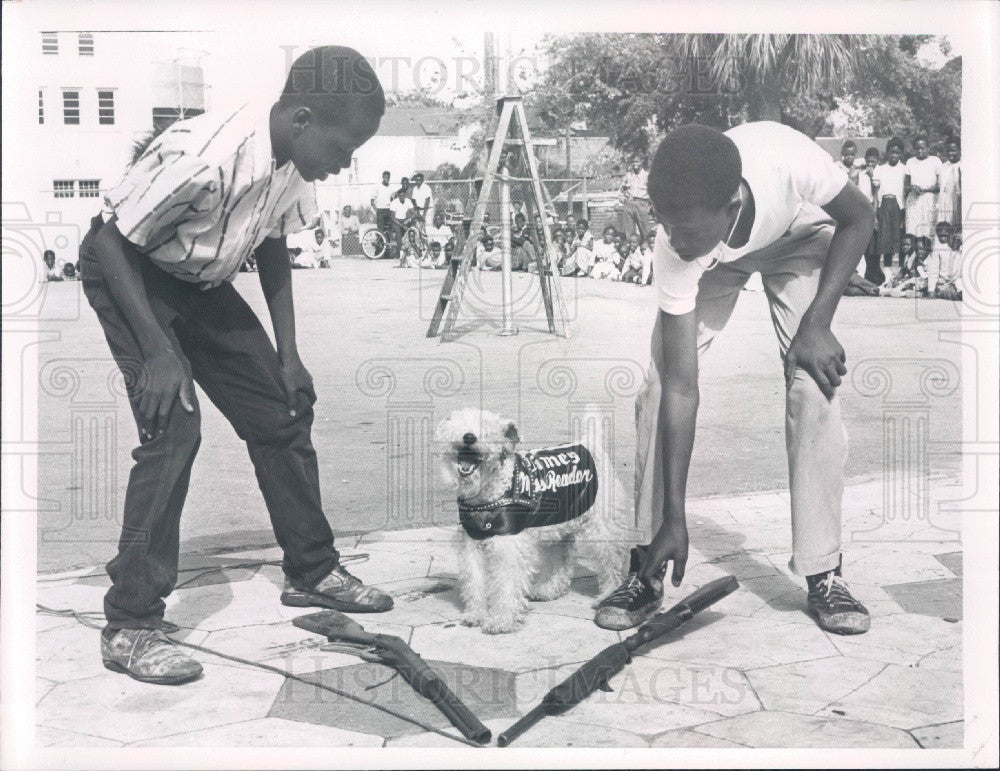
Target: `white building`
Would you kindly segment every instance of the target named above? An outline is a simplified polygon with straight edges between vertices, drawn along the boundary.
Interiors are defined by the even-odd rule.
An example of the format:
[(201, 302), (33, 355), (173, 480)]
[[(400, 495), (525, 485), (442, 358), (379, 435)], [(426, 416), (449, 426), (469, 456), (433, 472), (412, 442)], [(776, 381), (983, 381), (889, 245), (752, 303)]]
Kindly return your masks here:
[(451, 163), (461, 169), (468, 161), (473, 151), (469, 139), (479, 125), (468, 114), (447, 108), (389, 105), (376, 135), (355, 152), (351, 168), (317, 185), (317, 195), (321, 210), (338, 213), (346, 203), (355, 207), (369, 205), (372, 189), (380, 182), (383, 171), (390, 170), (394, 184), (404, 176), (411, 177), (417, 170), (429, 177), (442, 163)]
[[(199, 114), (208, 107), (200, 60), (208, 54), (190, 47), (191, 34), (94, 32), (42, 32), (29, 62), (22, 63), (21, 78), (33, 77), (37, 82), (37, 126), (31, 115), (32, 130), (24, 132), (25, 145), (33, 160), (30, 166), (22, 165), (22, 178), (16, 181), (19, 197), (36, 219), (60, 217), (84, 233), (90, 220), (100, 209), (102, 194), (118, 181), (131, 157), (133, 143), (148, 134), (156, 123)], [(77, 244), (70, 244), (58, 258), (74, 261)]]

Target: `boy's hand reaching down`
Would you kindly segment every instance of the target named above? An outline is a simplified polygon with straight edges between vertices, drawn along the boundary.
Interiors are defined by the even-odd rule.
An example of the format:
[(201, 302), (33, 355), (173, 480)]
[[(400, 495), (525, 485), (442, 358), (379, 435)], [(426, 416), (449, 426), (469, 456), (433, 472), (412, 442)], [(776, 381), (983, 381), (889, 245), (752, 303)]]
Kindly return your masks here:
[(302, 392), (313, 405), (317, 399), (311, 376), (298, 356), (296, 355), (282, 359), (281, 370), (281, 377), (287, 400), (290, 416), (297, 417), (296, 403), (298, 392)]
[(842, 382), (842, 377), (847, 374), (846, 355), (843, 348), (828, 327), (813, 325), (803, 322), (800, 326), (790, 345), (785, 358), (785, 368), (786, 390), (791, 388), (796, 367), (802, 368), (811, 376), (827, 399), (831, 399)]
[(685, 573), (689, 543), (686, 522), (682, 517), (675, 521), (665, 520), (654, 537), (647, 551), (645, 563), (642, 568), (642, 577), (649, 579), (657, 576), (658, 571), (667, 563), (672, 561), (673, 565), (671, 576), (671, 582), (675, 587), (680, 586)]

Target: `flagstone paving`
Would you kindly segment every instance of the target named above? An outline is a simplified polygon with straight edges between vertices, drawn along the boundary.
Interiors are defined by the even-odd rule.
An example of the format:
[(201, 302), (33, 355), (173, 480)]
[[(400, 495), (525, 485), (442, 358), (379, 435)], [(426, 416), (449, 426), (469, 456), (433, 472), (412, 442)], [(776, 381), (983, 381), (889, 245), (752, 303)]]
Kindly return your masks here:
[[(801, 747), (926, 748), (960, 747), (963, 740), (961, 570), (956, 515), (937, 513), (933, 529), (926, 522), (890, 523), (880, 530), (881, 484), (868, 482), (847, 488), (845, 533), (863, 533), (864, 541), (845, 540), (845, 576), (873, 616), (871, 632), (850, 638), (825, 634), (807, 616), (802, 581), (788, 572), (789, 522), (786, 492), (693, 500), (690, 509), (692, 551), (683, 587), (666, 586), (666, 606), (721, 575), (735, 575), (742, 588), (650, 649), (642, 650), (609, 685), (563, 716), (547, 718), (516, 742), (520, 747)], [(106, 670), (99, 659), (98, 630), (66, 617), (38, 614), (36, 659), (37, 741), (39, 746), (455, 747), (457, 732), (439, 712), (384, 665), (368, 662), (290, 624), (307, 610), (280, 605), (282, 578), (277, 548), (240, 546), (237, 552), (185, 555), (177, 591), (168, 600), (167, 619), (180, 626), (173, 638), (206, 648), (191, 652), (206, 668), (201, 680), (179, 687), (146, 685)], [(531, 602), (523, 627), (508, 635), (492, 635), (461, 625), (452, 527), (429, 527), (400, 532), (380, 531), (339, 539), (344, 561), (352, 572), (392, 592), (397, 607), (387, 614), (355, 616), (368, 630), (400, 636), (431, 664), (496, 736), (589, 658), (627, 635), (599, 629), (591, 623), (597, 580), (581, 568), (568, 595), (548, 603)], [(99, 612), (108, 581), (99, 567), (40, 577), (37, 602), (49, 608)], [(321, 683), (409, 714), (446, 736), (314, 686)], [(295, 676), (254, 667), (257, 662)]]

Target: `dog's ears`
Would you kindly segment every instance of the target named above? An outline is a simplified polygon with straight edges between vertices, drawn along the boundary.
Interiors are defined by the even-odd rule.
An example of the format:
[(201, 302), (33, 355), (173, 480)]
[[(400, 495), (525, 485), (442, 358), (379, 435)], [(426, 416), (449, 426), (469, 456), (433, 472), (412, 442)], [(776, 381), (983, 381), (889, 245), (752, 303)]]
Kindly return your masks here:
[(503, 436), (508, 439), (511, 443), (515, 444), (519, 442), (520, 437), (516, 425), (511, 421), (504, 429)]

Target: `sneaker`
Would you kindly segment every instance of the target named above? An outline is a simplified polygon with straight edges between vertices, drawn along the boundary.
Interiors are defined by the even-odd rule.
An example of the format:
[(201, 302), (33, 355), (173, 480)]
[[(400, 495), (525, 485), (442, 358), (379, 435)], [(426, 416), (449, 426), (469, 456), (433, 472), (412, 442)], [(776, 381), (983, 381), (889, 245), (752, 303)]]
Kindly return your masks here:
[(841, 575), (841, 563), (835, 569), (807, 577), (809, 611), (822, 629), (828, 632), (844, 635), (865, 633), (870, 627), (870, 616), (868, 610), (852, 596)]
[(634, 627), (643, 623), (655, 614), (661, 606), (663, 597), (663, 580), (666, 569), (665, 564), (655, 578), (648, 580), (640, 577), (639, 573), (646, 547), (638, 546), (631, 550), (628, 576), (624, 583), (599, 603), (594, 621), (598, 627), (611, 630), (622, 630)]
[(284, 605), (298, 607), (309, 607), (314, 606), (328, 608), (344, 612), (384, 612), (392, 609), (394, 604), (391, 596), (376, 588), (367, 586), (341, 566), (338, 566), (312, 590), (302, 590), (295, 588), (287, 578), (280, 599)]
[(200, 664), (182, 651), (158, 629), (123, 629), (113, 630), (109, 625), (101, 632), (101, 653), (104, 666), (110, 670), (127, 674), (138, 681), (156, 684), (172, 685), (187, 682), (200, 676), (203, 670)]

